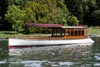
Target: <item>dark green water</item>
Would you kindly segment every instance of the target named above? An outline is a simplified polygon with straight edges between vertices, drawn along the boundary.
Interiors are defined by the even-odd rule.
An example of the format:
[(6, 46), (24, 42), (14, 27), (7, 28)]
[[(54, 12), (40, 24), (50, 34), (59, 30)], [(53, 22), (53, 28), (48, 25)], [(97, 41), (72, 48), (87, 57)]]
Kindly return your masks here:
[(98, 37), (92, 39), (96, 40), (94, 41), (96, 42), (92, 45), (91, 45), (83, 46), (85, 45), (79, 46), (80, 45), (76, 46), (71, 46), (67, 47), (63, 46), (43, 47), (37, 47), (29, 48), (13, 49), (8, 49), (7, 46), (8, 42), (7, 44), (7, 40), (1, 40), (0, 43), (0, 67), (100, 67), (100, 38), (96, 38)]

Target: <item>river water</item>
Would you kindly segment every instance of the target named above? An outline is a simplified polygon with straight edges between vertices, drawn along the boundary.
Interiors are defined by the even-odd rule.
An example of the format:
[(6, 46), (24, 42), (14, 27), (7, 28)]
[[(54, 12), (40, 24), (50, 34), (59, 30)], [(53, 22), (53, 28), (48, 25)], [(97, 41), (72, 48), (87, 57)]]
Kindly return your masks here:
[(100, 37), (93, 37), (93, 40), (95, 40), (95, 43), (91, 45), (83, 45), (79, 46), (81, 45), (73, 46), (53, 46), (39, 47), (23, 48), (18, 48), (8, 49), (7, 47), (8, 43), (7, 40), (0, 40), (0, 67), (100, 67)]

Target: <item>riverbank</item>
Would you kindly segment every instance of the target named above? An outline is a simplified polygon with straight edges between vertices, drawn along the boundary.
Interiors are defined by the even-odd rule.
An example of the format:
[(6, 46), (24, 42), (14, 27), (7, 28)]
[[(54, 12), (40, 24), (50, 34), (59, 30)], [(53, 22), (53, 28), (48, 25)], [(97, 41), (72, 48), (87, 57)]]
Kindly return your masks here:
[[(30, 36), (50, 36), (50, 34), (38, 34), (34, 33), (36, 34), (28, 34), (30, 35), (22, 34), (0, 34), (0, 39), (6, 39), (10, 37), (17, 37)], [(87, 36), (92, 37), (100, 37), (100, 34), (90, 34)]]
[(100, 37), (100, 34), (90, 34), (89, 37)]
[[(27, 36), (47, 36), (45, 35), (50, 36), (50, 34), (41, 34), (37, 33), (31, 34), (26, 34), (18, 33), (14, 31), (0, 31), (0, 39), (3, 38), (1, 39), (5, 38), (14, 37)], [(89, 36), (92, 37), (100, 37), (100, 28), (92, 27), (90, 27), (90, 29)]]

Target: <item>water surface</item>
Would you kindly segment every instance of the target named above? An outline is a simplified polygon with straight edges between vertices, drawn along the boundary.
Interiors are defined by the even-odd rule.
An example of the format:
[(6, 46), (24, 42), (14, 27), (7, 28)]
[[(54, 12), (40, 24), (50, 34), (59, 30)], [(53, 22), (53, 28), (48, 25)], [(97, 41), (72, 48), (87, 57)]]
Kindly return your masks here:
[(90, 45), (85, 45), (79, 46), (81, 45), (73, 46), (68, 46), (70, 47), (66, 46), (68, 47), (64, 46), (56, 46), (40, 47), (24, 48), (10, 49), (7, 48), (7, 40), (1, 40), (0, 43), (1, 44), (0, 47), (0, 67), (100, 67), (100, 44), (99, 46), (100, 42), (100, 38), (94, 38), (92, 39), (96, 40), (94, 44)]

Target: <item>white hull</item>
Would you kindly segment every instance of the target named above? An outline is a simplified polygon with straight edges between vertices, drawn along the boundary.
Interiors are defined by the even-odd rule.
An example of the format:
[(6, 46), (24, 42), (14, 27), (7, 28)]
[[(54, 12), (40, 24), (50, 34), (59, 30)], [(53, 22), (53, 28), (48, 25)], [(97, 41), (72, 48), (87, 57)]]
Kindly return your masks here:
[(50, 46), (59, 45), (57, 46), (62, 45), (66, 45), (79, 44), (91, 44), (95, 42), (90, 38), (83, 39), (79, 39), (67, 40), (35, 40), (37, 39), (34, 40), (28, 39), (14, 38), (10, 38), (8, 39), (9, 45), (9, 47), (15, 47), (19, 46), (17, 47), (28, 46)]

